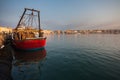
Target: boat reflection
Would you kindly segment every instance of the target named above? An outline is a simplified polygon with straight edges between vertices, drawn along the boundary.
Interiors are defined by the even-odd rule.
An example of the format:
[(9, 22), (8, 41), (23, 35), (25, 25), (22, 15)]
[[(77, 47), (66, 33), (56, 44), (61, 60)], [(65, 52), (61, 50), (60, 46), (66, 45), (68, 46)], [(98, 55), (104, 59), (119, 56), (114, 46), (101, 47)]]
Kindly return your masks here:
[(45, 61), (46, 51), (44, 47), (43, 49), (32, 52), (27, 52), (15, 51), (15, 59), (13, 63), (14, 64), (12, 70), (12, 74), (13, 80), (39, 80), (40, 78), (42, 73), (41, 68), (42, 67), (44, 66)]
[(46, 55), (46, 51), (45, 48), (42, 48), (42, 49), (35, 51), (30, 52), (26, 51), (28, 52), (24, 51), (25, 52), (21, 51), (15, 51), (15, 55), (14, 53), (15, 59), (16, 61), (24, 63), (22, 62), (38, 62), (43, 59), (44, 59)]

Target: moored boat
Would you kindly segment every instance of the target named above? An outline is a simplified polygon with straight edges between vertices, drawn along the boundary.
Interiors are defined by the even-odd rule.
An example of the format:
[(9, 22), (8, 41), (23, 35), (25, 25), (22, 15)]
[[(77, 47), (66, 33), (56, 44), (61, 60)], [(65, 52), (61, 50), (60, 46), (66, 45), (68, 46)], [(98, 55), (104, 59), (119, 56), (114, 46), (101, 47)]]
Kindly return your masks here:
[(46, 45), (46, 38), (44, 37), (40, 38), (34, 38), (22, 40), (13, 40), (14, 44), (14, 46), (16, 49), (23, 50), (38, 50), (42, 48)]
[[(46, 44), (46, 37), (43, 37), (43, 36), (41, 32), (40, 23), (40, 15), (39, 17), (40, 11), (32, 9), (25, 8), (25, 9), (21, 18), (14, 32), (13, 36), (14, 36), (13, 40), (13, 44), (15, 49), (24, 50), (37, 50), (44, 47)], [(39, 37), (36, 37), (33, 31), (34, 30), (30, 28), (32, 27), (36, 24), (32, 21), (36, 21), (34, 19), (35, 16), (37, 16), (38, 28), (39, 28), (38, 33), (39, 31)], [(26, 15), (25, 17), (25, 13), (28, 17), (25, 19)], [(27, 10), (28, 11), (30, 12), (28, 13), (26, 14)], [(28, 14), (30, 13), (31, 10), (31, 14)]]

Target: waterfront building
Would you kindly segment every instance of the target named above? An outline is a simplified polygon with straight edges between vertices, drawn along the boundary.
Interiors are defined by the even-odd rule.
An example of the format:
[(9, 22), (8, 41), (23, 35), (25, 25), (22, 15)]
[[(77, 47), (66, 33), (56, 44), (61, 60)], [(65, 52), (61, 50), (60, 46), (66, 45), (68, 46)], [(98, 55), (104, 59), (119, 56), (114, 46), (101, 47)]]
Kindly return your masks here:
[(54, 33), (57, 34), (62, 34), (64, 33), (60, 30), (55, 30)]
[(41, 32), (44, 34), (52, 34), (55, 33), (51, 30), (42, 30)]
[(0, 33), (4, 33), (2, 32), (7, 33), (12, 33), (12, 28), (8, 27), (7, 27), (0, 26)]

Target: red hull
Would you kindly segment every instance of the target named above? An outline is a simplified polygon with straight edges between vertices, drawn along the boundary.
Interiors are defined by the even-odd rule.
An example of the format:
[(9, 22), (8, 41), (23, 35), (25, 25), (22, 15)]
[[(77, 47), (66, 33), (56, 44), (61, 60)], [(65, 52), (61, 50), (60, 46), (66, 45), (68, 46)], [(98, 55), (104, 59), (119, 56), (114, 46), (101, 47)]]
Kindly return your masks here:
[(32, 50), (41, 48), (45, 46), (46, 44), (46, 38), (33, 38), (35, 39), (31, 39), (21, 40), (13, 40), (13, 45), (14, 43), (15, 48), (25, 50)]

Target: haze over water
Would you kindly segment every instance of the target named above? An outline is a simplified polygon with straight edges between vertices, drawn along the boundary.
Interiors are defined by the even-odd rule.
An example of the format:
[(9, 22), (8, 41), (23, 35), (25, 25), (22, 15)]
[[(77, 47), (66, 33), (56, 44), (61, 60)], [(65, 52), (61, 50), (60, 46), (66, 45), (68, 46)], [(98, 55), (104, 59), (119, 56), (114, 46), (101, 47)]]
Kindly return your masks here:
[(39, 62), (35, 63), (32, 62), (21, 65), (14, 65), (12, 71), (12, 75), (14, 80), (57, 80), (118, 80), (120, 79), (119, 74), (120, 76), (120, 35), (108, 34), (95, 34), (83, 35), (78, 34), (74, 35), (51, 35), (47, 36), (47, 44), (45, 48), (47, 52), (46, 55), (43, 60), (37, 61)]
[(41, 28), (44, 29), (56, 30), (77, 29), (98, 29), (120, 29), (120, 9), (120, 0), (9, 0), (1, 0), (0, 3), (0, 24), (1, 26), (5, 26), (16, 27), (21, 16), (24, 10), (24, 8), (30, 8), (40, 10), (41, 22)]

